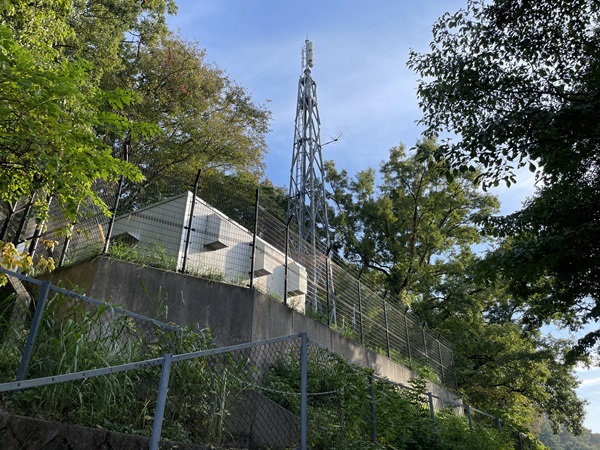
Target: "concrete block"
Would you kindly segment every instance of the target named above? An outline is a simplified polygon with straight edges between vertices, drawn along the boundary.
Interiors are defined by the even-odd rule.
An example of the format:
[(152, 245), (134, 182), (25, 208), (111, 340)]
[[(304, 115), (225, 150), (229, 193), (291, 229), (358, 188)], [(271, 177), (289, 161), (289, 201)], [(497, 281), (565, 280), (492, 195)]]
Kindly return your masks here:
[(254, 265), (254, 276), (259, 277), (266, 276), (272, 274), (276, 265), (273, 257), (268, 255), (266, 243), (257, 239), (256, 244), (255, 258)]
[(227, 244), (225, 243), (226, 231), (226, 220), (221, 216), (217, 214), (209, 214), (206, 219), (205, 235), (208, 240), (203, 246), (207, 249), (213, 251), (226, 248)]
[(306, 269), (302, 266), (296, 262), (292, 262), (288, 264), (288, 290), (287, 295), (294, 296), (306, 294), (307, 290), (307, 276)]

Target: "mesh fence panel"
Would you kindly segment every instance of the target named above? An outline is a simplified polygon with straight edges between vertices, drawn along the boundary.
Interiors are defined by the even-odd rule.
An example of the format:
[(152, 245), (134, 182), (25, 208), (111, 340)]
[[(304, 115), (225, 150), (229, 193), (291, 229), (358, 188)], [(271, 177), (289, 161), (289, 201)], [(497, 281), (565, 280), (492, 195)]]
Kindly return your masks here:
[[(163, 439), (210, 445), (214, 448), (294, 448), (299, 442), (299, 418), (264, 394), (276, 392), (278, 400), (287, 399), (289, 404), (298, 404), (300, 391), (276, 390), (277, 384), (269, 387), (275, 365), (292, 363), (299, 368), (300, 342), (299, 338), (272, 340), (261, 345), (239, 346), (228, 351), (205, 352), (199, 356), (183, 352), (198, 351), (211, 345), (206, 336), (177, 328), (82, 297), (75, 293), (54, 287), (60, 294), (50, 295), (45, 306), (28, 370), (28, 379), (49, 377), (53, 380), (59, 374), (77, 375), (81, 372), (140, 361), (170, 353), (184, 355), (173, 364), (162, 433)], [(149, 436), (152, 427), (160, 377), (160, 368), (144, 366), (126, 372), (68, 381), (63, 383), (31, 388), (3, 395), (1, 401), (6, 409), (17, 413), (83, 425)], [(28, 305), (20, 305), (27, 308), (17, 321), (14, 315), (2, 322), (2, 358), (0, 362), (1, 382), (13, 382), (24, 346), (24, 340), (30, 320)]]
[[(174, 363), (163, 429), (163, 436), (169, 438), (169, 430), (184, 426), (190, 435), (189, 440), (195, 443), (209, 444), (218, 448), (294, 448), (299, 444), (300, 421), (292, 405), (299, 405), (299, 389), (279, 389), (279, 385), (271, 381), (278, 366), (285, 365), (299, 367), (300, 355), (300, 339), (291, 338), (216, 354), (198, 357)], [(297, 375), (299, 381), (299, 371), (293, 373), (290, 377)]]
[[(168, 325), (52, 285), (45, 303), (26, 372), (27, 378), (36, 378), (138, 361), (158, 356), (158, 351), (169, 352), (184, 348), (196, 348), (208, 345), (209, 337), (193, 333), (187, 333), (179, 327)], [(1, 317), (3, 368), (0, 381), (5, 382), (15, 379), (26, 344), (26, 338), (32, 323), (33, 313), (41, 298), (25, 295), (17, 296), (13, 295), (4, 298), (1, 303)], [(30, 292), (39, 291), (39, 284), (26, 279), (21, 282)]]
[[(335, 255), (329, 256), (324, 242), (304, 242), (296, 221), (285, 221), (286, 213), (281, 201), (267, 196), (259, 201), (258, 216), (255, 217), (254, 193), (237, 191), (222, 183), (201, 181), (199, 195), (209, 200), (204, 201), (188, 192), (150, 205), (128, 211), (121, 208), (113, 222), (93, 203), (80, 205), (76, 223), (68, 223), (56, 205), (51, 202), (51, 218), (42, 237), (45, 241), (58, 243), (52, 247), (39, 247), (38, 254), (52, 257), (63, 265), (72, 264), (99, 254), (108, 246), (108, 253), (115, 258), (169, 270), (177, 270), (211, 280), (252, 287), (335, 329), (349, 337), (410, 368), (421, 370), (452, 390), (456, 386), (451, 345), (428, 328), (415, 316), (394, 302), (384, 300), (376, 282), (367, 276), (360, 277), (355, 267)], [(97, 185), (97, 190), (109, 209), (114, 208), (118, 186), (115, 182)], [(31, 239), (36, 232), (30, 220), (22, 235)], [(19, 214), (13, 214), (9, 219), (11, 229)]]
[[(44, 228), (43, 241), (37, 245), (37, 253), (52, 257), (58, 265), (68, 265), (78, 261), (88, 259), (101, 253), (107, 238), (109, 220), (104, 211), (89, 199), (77, 206), (78, 214), (75, 221), (71, 221), (64, 216), (61, 208), (56, 202), (50, 201), (48, 215), (49, 219)], [(99, 182), (94, 186), (98, 196), (110, 210), (114, 209), (118, 185), (117, 183)], [(25, 241), (31, 240), (35, 232), (31, 222), (23, 237)], [(49, 247), (47, 243), (55, 245)]]

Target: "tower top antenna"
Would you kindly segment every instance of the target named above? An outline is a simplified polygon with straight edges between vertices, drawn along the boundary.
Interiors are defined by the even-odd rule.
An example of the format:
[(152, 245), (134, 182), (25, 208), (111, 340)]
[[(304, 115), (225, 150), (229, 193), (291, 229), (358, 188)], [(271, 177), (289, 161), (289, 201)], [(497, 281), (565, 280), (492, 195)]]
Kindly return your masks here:
[(302, 70), (310, 70), (314, 65), (314, 47), (312, 42), (307, 38), (302, 48)]

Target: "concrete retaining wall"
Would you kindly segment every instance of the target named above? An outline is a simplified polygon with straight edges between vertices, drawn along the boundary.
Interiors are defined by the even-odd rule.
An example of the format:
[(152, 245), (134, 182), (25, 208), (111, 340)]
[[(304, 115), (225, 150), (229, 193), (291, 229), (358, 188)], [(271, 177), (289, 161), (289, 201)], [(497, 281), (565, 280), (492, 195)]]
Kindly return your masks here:
[[(71, 283), (78, 286), (88, 295), (99, 300), (105, 300), (135, 312), (164, 321), (210, 329), (218, 344), (223, 346), (244, 343), (306, 331), (311, 339), (346, 358), (352, 364), (372, 368), (377, 374), (395, 382), (406, 384), (416, 375), (410, 370), (373, 351), (366, 348), (311, 318), (306, 316), (255, 290), (201, 279), (190, 276), (99, 257), (91, 261), (56, 271), (44, 277), (54, 283), (62, 280), (66, 288)], [(455, 395), (430, 382), (427, 388), (440, 398), (455, 399)], [(159, 301), (159, 292), (168, 308), (167, 318)]]

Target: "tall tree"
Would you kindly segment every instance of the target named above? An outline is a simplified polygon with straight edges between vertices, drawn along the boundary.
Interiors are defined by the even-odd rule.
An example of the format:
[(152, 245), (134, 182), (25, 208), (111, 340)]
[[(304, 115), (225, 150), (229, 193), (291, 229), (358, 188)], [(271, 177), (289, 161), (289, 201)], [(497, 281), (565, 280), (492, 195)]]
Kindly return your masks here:
[[(122, 176), (132, 181), (141, 181), (142, 174), (131, 164), (113, 157), (111, 149), (96, 132), (99, 126), (116, 133), (149, 130), (131, 122), (120, 114), (123, 105), (131, 101), (133, 97), (124, 91), (103, 91), (91, 76), (93, 65), (74, 54), (63, 52), (63, 43), (77, 39), (72, 20), (79, 4), (69, 1), (15, 1), (0, 4), (0, 83), (2, 94), (0, 98), (0, 199), (10, 212), (21, 198), (37, 195), (36, 210), (37, 227), (41, 228), (47, 213), (50, 197), (58, 205), (67, 219), (75, 220), (80, 203), (90, 200), (107, 213), (106, 206), (92, 185), (98, 180), (114, 180)], [(17, 251), (13, 245), (0, 241), (1, 266), (28, 270), (34, 262), (26, 251)], [(41, 266), (52, 268), (53, 263), (51, 259), (40, 258)]]
[[(102, 150), (102, 161), (89, 160), (91, 166), (102, 169), (106, 163), (120, 169), (103, 178), (117, 179), (119, 174), (131, 175), (126, 182), (124, 207), (134, 207), (177, 193), (189, 187), (199, 167), (214, 174), (250, 176), (258, 181), (262, 173), (262, 159), (266, 151), (265, 140), (270, 114), (264, 106), (255, 104), (248, 92), (226, 76), (224, 72), (206, 61), (204, 52), (194, 43), (189, 43), (169, 33), (165, 21), (165, 15), (177, 11), (173, 0), (156, 0), (137, 2), (118, 0), (20, 1), (0, 6), (3, 21), (10, 24), (16, 41), (28, 51), (35, 53), (37, 67), (53, 71), (70, 64), (77, 75), (78, 101), (87, 100), (76, 115), (60, 95), (54, 96), (63, 116), (49, 127), (59, 133), (70, 128), (66, 118), (84, 119), (80, 111), (86, 111), (86, 132)], [(140, 170), (147, 179), (139, 186), (139, 172), (132, 172), (132, 166), (118, 161), (128, 160)], [(68, 214), (72, 216), (81, 198), (70, 198)], [(12, 191), (16, 198), (38, 185)], [(87, 173), (83, 167), (70, 173), (82, 176)], [(89, 190), (88, 194), (102, 207), (101, 200)], [(19, 131), (14, 136), (28, 137)], [(65, 137), (75, 140), (76, 134)], [(60, 167), (70, 167), (63, 162)]]
[(448, 271), (428, 296), (412, 305), (414, 312), (453, 343), (457, 376), (461, 394), (466, 401), (486, 411), (492, 411), (506, 421), (537, 434), (537, 423), (542, 416), (548, 417), (557, 431), (561, 425), (576, 433), (581, 432), (585, 413), (584, 402), (579, 399), (575, 391), (579, 383), (573, 373), (576, 362), (565, 360), (572, 345), (572, 341), (555, 339), (543, 335), (539, 329), (531, 329), (521, 319), (520, 310), (514, 308), (508, 281), (498, 278), (491, 282), (480, 274), (479, 258), (464, 252), (454, 259), (453, 271)]
[(257, 181), (262, 174), (264, 156), (266, 152), (265, 136), (268, 130), (270, 113), (264, 106), (256, 104), (245, 89), (231, 80), (221, 69), (206, 61), (205, 51), (198, 48), (197, 43), (188, 42), (172, 34), (165, 34), (156, 40), (135, 45), (127, 45), (124, 51), (122, 70), (104, 74), (104, 85), (137, 93), (138, 101), (124, 108), (125, 113), (132, 121), (159, 124), (160, 132), (150, 137), (134, 135), (106, 135), (116, 154), (123, 156), (127, 149), (129, 161), (140, 167), (146, 178), (144, 183), (138, 185), (128, 184), (126, 191), (126, 207), (135, 207), (179, 193), (189, 188), (199, 167), (203, 169), (204, 177), (212, 175), (250, 175)]
[[(117, 105), (131, 100), (124, 92), (106, 92), (89, 83), (90, 64), (82, 60), (65, 58), (56, 48), (57, 43), (73, 34), (67, 20), (73, 10), (70, 2), (48, 2), (38, 5), (22, 1), (8, 7), (5, 3), (1, 10), (2, 20), (12, 26), (0, 25), (0, 57), (3, 69), (0, 75), (2, 94), (0, 101), (0, 192), (3, 200), (10, 204), (37, 191), (41, 200), (51, 196), (62, 208), (67, 217), (74, 218), (79, 202), (89, 198), (102, 208), (103, 203), (91, 187), (96, 179), (115, 179), (122, 175), (139, 181), (142, 175), (131, 165), (112, 157), (112, 151), (94, 131), (99, 124), (120, 131), (135, 129), (134, 125), (120, 115)], [(47, 203), (40, 201), (39, 219), (45, 214)]]
[[(519, 212), (505, 218), (490, 220), (489, 230), (506, 238), (506, 243), (489, 257), (490, 277), (501, 275), (510, 280), (515, 303), (534, 327), (555, 320), (574, 326), (595, 321), (600, 315), (600, 204), (600, 125), (597, 118), (600, 107), (600, 37), (598, 30), (600, 3), (593, 0), (487, 1), (471, 0), (465, 10), (445, 15), (434, 25), (431, 51), (425, 54), (412, 53), (408, 64), (423, 77), (418, 89), (424, 114), (422, 121), (431, 133), (454, 133), (459, 139), (442, 143), (437, 154), (456, 171), (477, 163), (483, 167), (480, 179), (486, 187), (505, 181), (509, 186), (516, 181), (515, 169), (525, 166), (536, 173), (540, 188)], [(593, 332), (580, 341), (580, 350), (589, 352), (599, 340), (600, 332)]]
[(395, 300), (409, 306), (423, 321), (454, 343), (457, 376), (461, 395), (467, 402), (487, 411), (493, 411), (505, 420), (526, 430), (542, 415), (548, 415), (557, 427), (562, 424), (575, 431), (580, 431), (584, 413), (583, 404), (574, 393), (577, 383), (572, 373), (573, 363), (563, 363), (570, 343), (545, 338), (536, 330), (531, 330), (520, 321), (519, 311), (512, 309), (513, 301), (505, 280), (500, 277), (493, 280), (481, 275), (480, 260), (470, 248), (481, 241), (477, 221), (497, 211), (498, 203), (494, 197), (477, 189), (473, 183), (479, 173), (467, 170), (448, 177), (445, 162), (436, 161), (430, 156), (436, 152), (436, 141), (426, 140), (418, 144), (414, 155), (407, 155), (403, 146), (391, 149), (389, 159), (380, 165), (381, 182), (377, 184), (373, 169), (360, 172), (354, 179), (350, 179), (345, 171), (338, 172), (332, 163), (327, 164), (327, 177), (333, 189), (332, 199), (336, 209), (331, 222), (337, 233), (335, 238), (339, 251), (371, 275), (375, 274), (384, 289), (392, 293)]
[(461, 174), (451, 181), (443, 176), (444, 164), (435, 161), (426, 155), (434, 152), (437, 144), (434, 140), (427, 139), (417, 144), (417, 151), (409, 157), (403, 145), (390, 149), (390, 159), (382, 163), (380, 169), (382, 184), (375, 186), (375, 173), (372, 168), (361, 172), (351, 181), (346, 172), (338, 172), (330, 161), (327, 165), (327, 178), (333, 189), (332, 199), (336, 207), (332, 226), (336, 229), (345, 257), (365, 268), (381, 274), (386, 287), (398, 301), (407, 301), (406, 293), (419, 294), (427, 292), (453, 264), (452, 257), (464, 251), (470, 251), (470, 246), (482, 242), (477, 226), (472, 221), (473, 216), (486, 216), (497, 210), (498, 202), (494, 197), (480, 192), (471, 184), (476, 174), (470, 171)]

